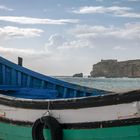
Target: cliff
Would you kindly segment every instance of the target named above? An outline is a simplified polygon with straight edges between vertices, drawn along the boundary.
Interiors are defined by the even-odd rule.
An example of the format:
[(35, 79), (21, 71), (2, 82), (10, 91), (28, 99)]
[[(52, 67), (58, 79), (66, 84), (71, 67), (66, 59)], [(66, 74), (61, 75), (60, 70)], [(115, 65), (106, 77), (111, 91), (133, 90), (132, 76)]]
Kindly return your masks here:
[(110, 77), (114, 78), (112, 77), (132, 77), (130, 78), (140, 77), (140, 62), (139, 58), (138, 60), (133, 60), (123, 61), (117, 62), (119, 61), (111, 59), (109, 60), (100, 60), (102, 61), (94, 65), (93, 66), (92, 71), (90, 73), (91, 77), (108, 77), (108, 78)]

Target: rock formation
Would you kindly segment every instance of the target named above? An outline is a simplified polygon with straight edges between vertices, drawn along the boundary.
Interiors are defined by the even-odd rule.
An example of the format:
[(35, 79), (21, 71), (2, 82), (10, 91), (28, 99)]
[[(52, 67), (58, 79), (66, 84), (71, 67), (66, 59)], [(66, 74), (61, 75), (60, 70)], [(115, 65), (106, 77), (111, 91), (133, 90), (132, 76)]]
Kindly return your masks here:
[(118, 77), (132, 77), (130, 78), (140, 77), (140, 62), (139, 58), (138, 60), (133, 60), (123, 61), (117, 62), (119, 61), (112, 59), (108, 59), (110, 60), (100, 60), (102, 61), (94, 65), (93, 66), (92, 71), (90, 73), (91, 77), (105, 77), (109, 78)]
[(73, 77), (83, 77), (83, 73), (76, 73), (78, 74), (74, 74)]

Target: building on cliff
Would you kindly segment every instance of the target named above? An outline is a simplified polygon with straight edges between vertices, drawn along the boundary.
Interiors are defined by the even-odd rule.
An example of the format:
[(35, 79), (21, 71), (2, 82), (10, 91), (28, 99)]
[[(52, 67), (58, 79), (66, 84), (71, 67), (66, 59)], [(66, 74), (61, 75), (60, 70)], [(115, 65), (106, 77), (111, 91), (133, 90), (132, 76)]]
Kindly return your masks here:
[(92, 71), (90, 73), (91, 77), (105, 77), (109, 78), (118, 77), (132, 77), (130, 78), (140, 77), (140, 59), (135, 60), (121, 61), (119, 62), (115, 59), (111, 59), (107, 60), (100, 60), (102, 61), (94, 65), (93, 66)]

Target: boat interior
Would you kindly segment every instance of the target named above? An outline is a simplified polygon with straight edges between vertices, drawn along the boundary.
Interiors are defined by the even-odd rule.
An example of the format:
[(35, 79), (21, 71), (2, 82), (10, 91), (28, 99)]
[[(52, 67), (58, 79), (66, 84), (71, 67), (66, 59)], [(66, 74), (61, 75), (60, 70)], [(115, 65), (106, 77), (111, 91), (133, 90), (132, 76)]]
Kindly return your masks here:
[(52, 99), (71, 98), (76, 98), (81, 97), (94, 96), (103, 95), (108, 93), (110, 92), (102, 90), (86, 87), (82, 86), (71, 83), (57, 79), (44, 75), (41, 74), (28, 69), (22, 66), (21, 62), (20, 60), (20, 65), (14, 63), (8, 60), (1, 57), (0, 58), (0, 94), (4, 94), (5, 95), (14, 97), (18, 98), (35, 99)]

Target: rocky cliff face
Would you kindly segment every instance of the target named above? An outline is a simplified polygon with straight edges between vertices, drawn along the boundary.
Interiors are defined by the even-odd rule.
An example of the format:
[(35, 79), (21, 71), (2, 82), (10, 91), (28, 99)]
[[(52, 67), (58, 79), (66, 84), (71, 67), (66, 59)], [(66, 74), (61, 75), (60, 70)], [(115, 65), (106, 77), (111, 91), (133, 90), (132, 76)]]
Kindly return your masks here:
[(100, 60), (102, 61), (98, 63), (94, 65), (93, 64), (93, 68), (90, 74), (92, 78), (93, 77), (109, 77), (107, 78), (112, 77), (129, 77), (133, 78), (136, 77), (140, 77), (140, 60), (134, 60), (122, 61), (118, 62), (117, 60)]

